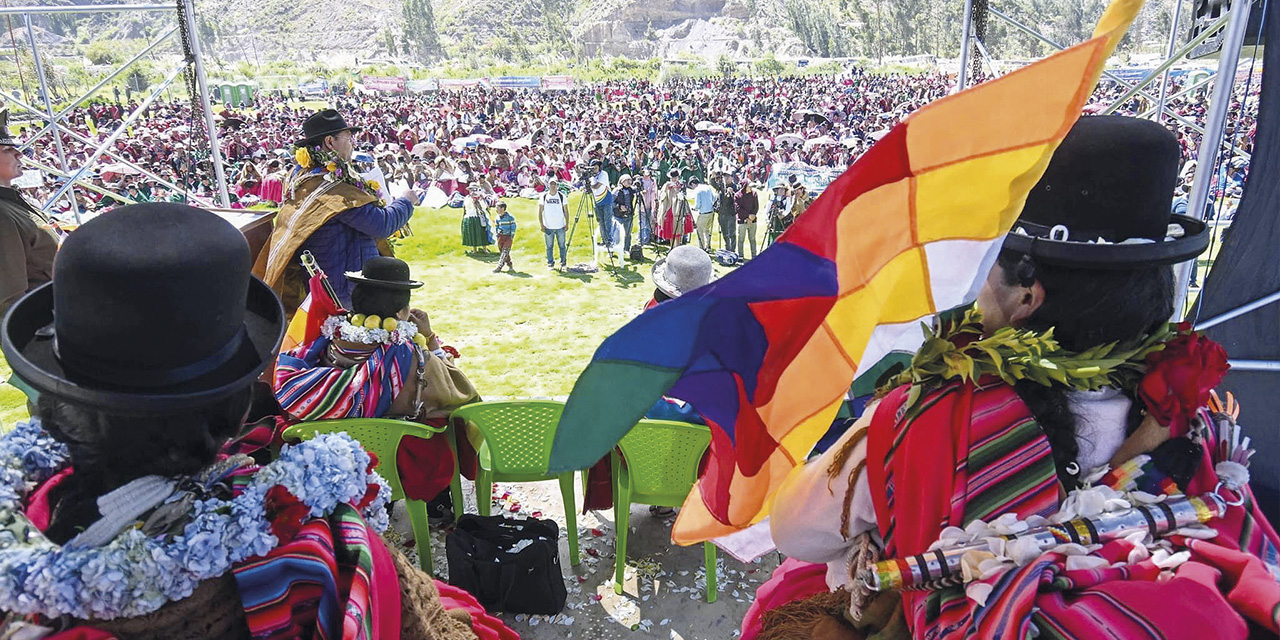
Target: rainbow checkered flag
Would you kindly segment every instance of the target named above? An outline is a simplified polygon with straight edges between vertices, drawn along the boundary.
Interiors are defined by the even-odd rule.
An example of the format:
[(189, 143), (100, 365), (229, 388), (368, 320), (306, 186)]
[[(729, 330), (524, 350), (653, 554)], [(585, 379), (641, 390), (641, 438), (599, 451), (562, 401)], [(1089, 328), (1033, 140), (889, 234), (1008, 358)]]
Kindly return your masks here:
[(772, 247), (725, 278), (643, 313), (603, 342), (574, 386), (556, 434), (550, 462), (551, 473), (587, 468), (604, 456), (664, 393), (691, 402), (712, 428), (711, 460), (674, 525), (673, 540), (680, 544), (694, 544), (750, 526), (767, 516), (771, 497), (792, 469), (802, 463), (831, 423), (853, 379), (893, 350), (916, 350), (923, 340), (920, 324), (938, 312), (973, 301), (1026, 198), (1093, 91), (1104, 64), (1142, 4), (1140, 0), (1114, 0), (1090, 40), (1007, 75), (927, 105), (896, 126), (825, 192)]

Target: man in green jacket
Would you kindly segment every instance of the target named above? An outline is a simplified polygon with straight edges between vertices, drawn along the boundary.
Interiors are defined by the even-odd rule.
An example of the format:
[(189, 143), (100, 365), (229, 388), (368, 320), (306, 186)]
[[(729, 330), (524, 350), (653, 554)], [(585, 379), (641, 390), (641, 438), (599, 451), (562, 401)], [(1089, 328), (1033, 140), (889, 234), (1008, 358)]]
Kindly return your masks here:
[(23, 175), (22, 154), (18, 148), (18, 141), (10, 134), (7, 122), (9, 113), (0, 110), (0, 318), (7, 311), (10, 305), (27, 292), (51, 280), (54, 255), (57, 249), (57, 242), (50, 228), (50, 220), (38, 209), (25, 200), (17, 190), (12, 187), (12, 181)]

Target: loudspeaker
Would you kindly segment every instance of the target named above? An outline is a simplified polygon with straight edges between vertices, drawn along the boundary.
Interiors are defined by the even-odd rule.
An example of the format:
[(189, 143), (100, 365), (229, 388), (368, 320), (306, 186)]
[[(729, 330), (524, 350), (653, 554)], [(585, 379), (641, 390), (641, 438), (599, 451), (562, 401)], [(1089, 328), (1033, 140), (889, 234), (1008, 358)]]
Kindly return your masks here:
[[(1221, 17), (1228, 13), (1233, 3), (1242, 0), (1194, 0), (1194, 12), (1189, 39), (1194, 39)], [(1252, 5), (1244, 39), (1243, 47), (1264, 45), (1264, 38), (1261, 29), (1264, 0), (1255, 0)], [(1225, 26), (1190, 52), (1189, 58), (1199, 58), (1217, 53), (1222, 48), (1222, 40), (1226, 32)]]

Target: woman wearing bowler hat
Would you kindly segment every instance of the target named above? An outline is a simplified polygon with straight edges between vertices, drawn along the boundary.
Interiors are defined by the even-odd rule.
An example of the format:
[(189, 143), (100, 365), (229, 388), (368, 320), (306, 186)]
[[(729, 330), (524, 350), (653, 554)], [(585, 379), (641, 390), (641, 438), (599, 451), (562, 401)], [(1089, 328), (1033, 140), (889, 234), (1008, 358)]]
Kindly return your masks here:
[[(1229, 406), (1210, 398), (1229, 366), (1222, 346), (1168, 320), (1175, 315), (1173, 265), (1197, 258), (1209, 245), (1210, 233), (1202, 219), (1170, 213), (1179, 160), (1177, 139), (1157, 122), (1118, 116), (1084, 116), (1067, 133), (998, 250), (967, 254), (994, 264), (973, 305), (940, 322), (907, 371), (888, 382), (868, 409), (829, 450), (791, 474), (776, 495), (770, 521), (773, 541), (790, 558), (777, 575), (791, 576), (762, 586), (744, 627), (744, 637), (1064, 638), (1235, 639), (1274, 637), (1280, 630), (1280, 538), (1256, 506), (1249, 484), (1249, 450)], [(982, 547), (974, 556), (958, 549), (971, 541)]]
[[(480, 398), (432, 330), (427, 312), (409, 307), (411, 292), (424, 284), (411, 278), (408, 264), (393, 257), (375, 257), (366, 262), (361, 271), (346, 274), (352, 284), (352, 314), (327, 318), (317, 339), (280, 355), (275, 374), (275, 395), (285, 413), (300, 421), (365, 417), (382, 417), (412, 420), (443, 427), (449, 411)], [(402, 439), (397, 455), (402, 484), (407, 498), (430, 501), (447, 487), (454, 471), (453, 458), (444, 439)]]
[(362, 128), (349, 125), (335, 109), (325, 109), (310, 116), (303, 124), (303, 137), (295, 143), (297, 165), (287, 180), (284, 195), (269, 242), (257, 258), (253, 271), (280, 295), (290, 317), (306, 294), (306, 274), (297, 260), (302, 251), (310, 251), (323, 271), (327, 274), (339, 301), (345, 305), (350, 303), (350, 286), (343, 273), (359, 270), (367, 259), (380, 255), (391, 255), (393, 251), (387, 239), (407, 224), (420, 197), (414, 189), (408, 188), (389, 204), (384, 205), (377, 196), (382, 185), (368, 181), (350, 164), (354, 150), (352, 134)]
[[(382, 542), (390, 490), (361, 446), (344, 434), (326, 435), (282, 449), (276, 460), (261, 467), (245, 455), (219, 455), (223, 445), (240, 431), (250, 403), (250, 387), (272, 360), (284, 330), (284, 310), (271, 289), (250, 274), (250, 248), (236, 229), (213, 213), (181, 205), (153, 203), (121, 207), (89, 221), (68, 237), (55, 261), (54, 280), (19, 299), (0, 324), (4, 356), (36, 398), (37, 414), (0, 437), (0, 519), (7, 529), (0, 539), (0, 608), (6, 615), (0, 634), (65, 640), (88, 638), (237, 639), (255, 637), (404, 637), (456, 640), (475, 638), (469, 613), (444, 611), (436, 582)], [(477, 624), (492, 624), (470, 600)]]

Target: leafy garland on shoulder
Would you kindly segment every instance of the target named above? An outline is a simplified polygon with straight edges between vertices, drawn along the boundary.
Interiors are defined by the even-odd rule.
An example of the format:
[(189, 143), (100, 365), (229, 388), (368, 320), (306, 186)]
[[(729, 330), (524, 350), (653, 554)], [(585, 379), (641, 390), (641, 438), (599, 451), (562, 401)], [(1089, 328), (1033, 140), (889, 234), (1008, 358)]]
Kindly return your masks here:
[(905, 384), (912, 385), (906, 406), (908, 412), (916, 406), (920, 398), (951, 380), (974, 381), (994, 376), (1011, 385), (1025, 379), (1046, 386), (1059, 384), (1073, 390), (1095, 390), (1105, 387), (1132, 389), (1140, 382), (1147, 370), (1147, 355), (1163, 349), (1168, 342), (1183, 332), (1181, 328), (1168, 323), (1150, 334), (1129, 341), (1108, 343), (1077, 353), (1062, 348), (1054, 338), (1052, 329), (1042, 332), (1004, 327), (984, 338), (980, 312), (973, 306), (957, 316), (941, 320), (938, 331), (923, 323), (926, 339), (913, 358), (909, 368), (890, 381), (885, 390)]

